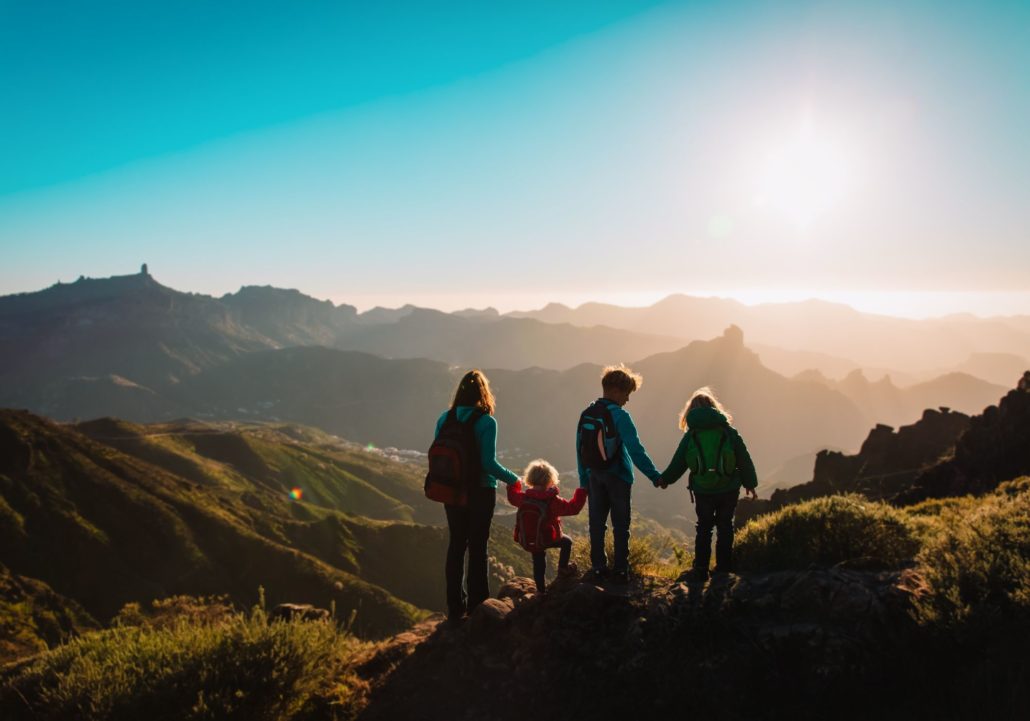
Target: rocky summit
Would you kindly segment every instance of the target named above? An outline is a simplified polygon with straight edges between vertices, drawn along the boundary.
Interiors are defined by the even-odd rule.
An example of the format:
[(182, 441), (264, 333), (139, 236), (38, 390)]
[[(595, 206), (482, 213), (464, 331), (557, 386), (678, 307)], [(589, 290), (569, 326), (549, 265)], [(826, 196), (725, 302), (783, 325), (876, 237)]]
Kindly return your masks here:
[[(911, 598), (920, 591), (918, 579), (909, 571), (881, 572), (813, 568), (807, 571), (723, 576), (706, 583), (634, 581), (629, 588), (557, 581), (541, 596), (528, 579), (514, 578), (459, 626), (434, 618), (381, 646), (358, 666), (372, 689), (361, 718), (365, 721), (405, 718), (438, 719), (660, 718), (667, 715), (727, 718), (814, 718), (832, 710), (834, 718), (866, 718), (896, 691), (903, 698), (928, 680), (906, 665), (914, 645), (926, 645), (911, 612)], [(867, 693), (869, 687), (879, 689), (873, 701)]]

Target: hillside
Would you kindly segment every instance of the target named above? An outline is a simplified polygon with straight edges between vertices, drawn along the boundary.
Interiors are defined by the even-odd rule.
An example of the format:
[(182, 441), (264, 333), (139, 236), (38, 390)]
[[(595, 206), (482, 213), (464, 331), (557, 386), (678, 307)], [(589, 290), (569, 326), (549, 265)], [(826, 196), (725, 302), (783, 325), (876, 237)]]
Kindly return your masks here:
[[(126, 603), (182, 593), (197, 595), (227, 594), (240, 605), (251, 603), (262, 585), (270, 602), (304, 601), (326, 606), (334, 602), (343, 616), (356, 609), (355, 631), (374, 637), (399, 630), (424, 615), (417, 607), (439, 604), (438, 572), (428, 561), (443, 554), (443, 531), (431, 527), (371, 521), (327, 507), (365, 505), (384, 514), (403, 517), (415, 514), (413, 507), (374, 493), (357, 481), (346, 482), (346, 458), (325, 450), (321, 462), (333, 468), (321, 477), (341, 483), (339, 491), (308, 485), (309, 493), (328, 506), (291, 500), (284, 490), (285, 481), (308, 484), (312, 477), (303, 475), (303, 463), (317, 457), (262, 434), (248, 435), (180, 430), (162, 437), (140, 439), (140, 429), (111, 423), (91, 424), (84, 429), (95, 435), (121, 433), (113, 442), (130, 448), (132, 455), (102, 444), (77, 431), (22, 412), (0, 411), (0, 562), (16, 575), (41, 581), (56, 592), (77, 602), (94, 618), (105, 623)], [(188, 451), (190, 446), (203, 448), (202, 454)]]
[(1030, 627), (1026, 560), (1030, 551), (1030, 478), (1010, 481), (984, 497), (959, 499), (948, 506), (899, 509), (853, 496), (836, 496), (789, 507), (743, 529), (737, 548), (741, 571), (700, 584), (683, 579), (680, 559), (650, 564), (627, 586), (556, 580), (541, 596), (527, 578), (513, 577), (461, 625), (448, 625), (437, 615), (376, 644), (357, 644), (334, 624), (315, 621), (271, 624), (260, 610), (238, 615), (218, 604), (183, 602), (183, 614), (160, 623), (138, 620), (132, 626), (93, 633), (0, 672), (0, 713), (14, 721), (64, 718), (70, 712), (85, 721), (143, 717), (157, 721), (208, 716), (223, 719), (393, 719), (656, 718), (687, 713), (714, 719), (1023, 718), (1030, 705), (1030, 666), (1025, 659), (1024, 638)]

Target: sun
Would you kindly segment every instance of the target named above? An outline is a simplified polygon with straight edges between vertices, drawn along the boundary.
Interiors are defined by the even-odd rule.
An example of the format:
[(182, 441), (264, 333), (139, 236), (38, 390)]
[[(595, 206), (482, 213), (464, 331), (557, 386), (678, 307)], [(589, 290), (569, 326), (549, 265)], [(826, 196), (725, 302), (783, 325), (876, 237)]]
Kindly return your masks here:
[(847, 199), (853, 188), (856, 171), (856, 159), (853, 150), (845, 139), (815, 127), (811, 120), (805, 120), (794, 135), (768, 151), (758, 172), (755, 205), (774, 211), (801, 228), (808, 228)]

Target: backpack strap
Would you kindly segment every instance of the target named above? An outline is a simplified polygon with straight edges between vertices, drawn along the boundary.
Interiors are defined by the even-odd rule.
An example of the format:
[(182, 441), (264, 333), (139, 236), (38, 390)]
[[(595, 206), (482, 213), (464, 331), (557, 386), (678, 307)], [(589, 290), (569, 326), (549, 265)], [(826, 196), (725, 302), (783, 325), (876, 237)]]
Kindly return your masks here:
[(691, 436), (700, 461), (699, 472), (706, 472), (708, 469), (708, 465), (703, 453), (703, 449), (698, 439), (696, 430), (691, 430)]
[(545, 523), (548, 519), (550, 509), (550, 505), (549, 501), (541, 501), (538, 505), (538, 518), (536, 536), (537, 542), (546, 546), (547, 542), (547, 539), (543, 539), (542, 532)]
[(726, 470), (723, 464), (723, 451), (727, 438), (727, 432), (725, 428), (723, 429), (716, 455), (716, 463), (718, 467), (714, 470), (721, 475), (728, 476), (729, 474)]

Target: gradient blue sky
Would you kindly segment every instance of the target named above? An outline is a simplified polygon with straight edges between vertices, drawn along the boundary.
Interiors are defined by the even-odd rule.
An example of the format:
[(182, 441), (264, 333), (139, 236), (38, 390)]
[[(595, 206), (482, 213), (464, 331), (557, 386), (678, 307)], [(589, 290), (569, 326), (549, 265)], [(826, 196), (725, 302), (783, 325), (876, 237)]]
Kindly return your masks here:
[[(351, 304), (534, 307), (550, 300), (646, 302), (676, 291), (764, 300), (822, 295), (872, 309), (914, 314), (959, 310), (1030, 314), (1030, 3), (583, 2), (451, 3), (240, 2), (50, 3), (0, 2), (0, 293), (36, 290), (55, 281), (132, 272), (145, 260), (161, 283), (217, 296), (246, 284), (272, 284)], [(795, 139), (813, 129), (832, 159), (806, 179)]]

